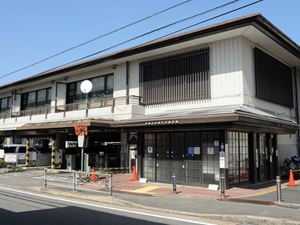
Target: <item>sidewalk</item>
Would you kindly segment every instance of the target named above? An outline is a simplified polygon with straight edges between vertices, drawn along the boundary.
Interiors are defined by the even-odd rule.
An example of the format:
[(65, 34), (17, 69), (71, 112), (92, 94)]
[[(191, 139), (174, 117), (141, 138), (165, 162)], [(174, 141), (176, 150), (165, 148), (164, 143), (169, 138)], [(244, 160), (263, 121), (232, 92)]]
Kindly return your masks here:
[[(156, 183), (152, 182), (142, 183), (138, 181), (131, 181), (132, 177), (132, 174), (117, 174), (113, 176), (113, 192), (121, 192), (133, 194), (140, 194), (156, 196), (173, 196), (173, 184)], [(243, 186), (239, 187), (235, 187), (225, 191), (225, 198), (236, 199), (248, 199), (257, 201), (274, 202), (278, 201), (277, 200), (276, 180), (272, 180), (261, 183), (255, 184), (247, 184)], [(176, 185), (176, 196), (189, 197), (197, 197), (204, 198), (221, 199), (221, 190), (212, 190), (204, 187), (200, 187), (183, 185)], [(295, 184), (299, 186), (295, 187), (288, 187), (287, 185), (289, 184), (288, 180), (283, 180), (281, 185), (282, 189), (282, 203), (299, 204), (300, 209), (300, 197), (295, 198), (295, 194), (300, 194), (300, 180), (295, 180)], [(256, 204), (260, 204), (259, 202)]]
[[(113, 174), (113, 193), (121, 193), (133, 195), (139, 195), (159, 197), (164, 196), (171, 197), (169, 196), (184, 197), (192, 197), (212, 199), (221, 199), (221, 190), (212, 190), (206, 187), (191, 186), (176, 184), (176, 195), (174, 195), (173, 184), (149, 182), (132, 181), (132, 174), (120, 174)], [(277, 198), (276, 181), (274, 180), (264, 182), (255, 184), (246, 184), (239, 187), (235, 187), (225, 190), (225, 198), (233, 200), (236, 199), (248, 199), (258, 201), (277, 202)], [(20, 173), (0, 173), (0, 179), (1, 183), (18, 187), (27, 186), (45, 187), (43, 184), (34, 183), (29, 179), (37, 181), (39, 176), (39, 181), (43, 183), (43, 168), (31, 168)], [(282, 203), (291, 204), (299, 204), (300, 209), (300, 197), (298, 197), (300, 193), (300, 179), (293, 180), (297, 186), (295, 187), (288, 187), (289, 181), (287, 180), (282, 180), (281, 190), (282, 194)], [(10, 176), (22, 178), (23, 179), (3, 180), (1, 181), (1, 177), (12, 177)], [(30, 175), (27, 173), (33, 173)], [(25, 183), (25, 177), (27, 181)]]
[[(236, 187), (225, 191), (225, 198), (221, 198), (221, 194), (220, 190), (212, 190), (202, 187), (196, 187), (184, 185), (176, 185), (176, 195), (173, 194), (173, 186), (172, 184), (132, 181), (132, 174), (113, 174), (113, 196), (108, 196), (108, 193), (78, 189), (75, 193), (71, 187), (62, 187), (50, 186), (48, 189), (44, 188), (43, 175), (44, 170), (33, 170), (17, 173), (12, 173), (0, 174), (0, 187), (7, 187), (20, 190), (26, 190), (32, 192), (37, 192), (64, 197), (81, 199), (104, 204), (111, 204), (116, 206), (129, 207), (129, 209), (163, 212), (175, 214), (194, 216), (204, 218), (218, 218), (219, 220), (234, 221), (240, 224), (250, 223), (253, 224), (299, 224), (300, 216), (293, 210), (300, 209), (300, 186), (294, 187), (287, 187), (288, 181), (282, 182), (282, 193), (283, 203), (277, 203), (276, 192), (276, 185), (275, 180), (257, 184), (250, 184), (240, 187)], [(295, 184), (299, 184), (299, 180), (295, 180)], [(271, 219), (272, 223), (269, 223)]]

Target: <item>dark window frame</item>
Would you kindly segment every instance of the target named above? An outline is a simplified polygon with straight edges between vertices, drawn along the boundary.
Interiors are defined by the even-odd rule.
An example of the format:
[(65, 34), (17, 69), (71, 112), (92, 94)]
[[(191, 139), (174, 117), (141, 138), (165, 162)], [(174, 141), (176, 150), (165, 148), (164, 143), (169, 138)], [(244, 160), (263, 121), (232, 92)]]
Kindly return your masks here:
[[(6, 113), (10, 112), (11, 110), (11, 96), (7, 97), (5, 97), (0, 99), (0, 113), (4, 113), (1, 111), (6, 111)], [(3, 99), (7, 99), (7, 105), (4, 109), (3, 107), (2, 102)]]
[[(85, 80), (80, 80), (78, 81), (77, 81), (70, 83), (67, 84), (66, 100), (67, 104), (70, 104), (78, 102), (79, 101), (76, 101), (77, 86), (78, 86), (77, 84), (82, 82)], [(114, 88), (114, 81), (113, 82), (113, 88), (108, 89), (107, 86), (108, 77), (110, 77), (112, 76), (114, 80), (114, 78), (114, 74), (112, 73), (108, 74), (95, 77), (90, 78), (87, 80), (91, 80), (95, 78), (104, 77), (104, 92), (103, 98), (106, 99), (108, 93), (109, 95), (111, 91), (112, 96), (113, 96)], [(91, 99), (92, 96), (90, 96), (91, 91), (89, 94), (88, 92), (88, 99)], [(70, 95), (71, 90), (74, 94)], [(75, 87), (70, 87), (73, 86)]]
[(38, 101), (38, 92), (44, 90), (46, 90), (45, 107), (50, 107), (51, 103), (51, 100), (52, 88), (50, 87), (46, 88), (45, 88), (29, 92), (23, 93), (21, 96), (21, 110), (27, 110), (28, 108), (28, 95), (31, 93), (35, 93), (35, 105), (34, 109), (37, 109)]

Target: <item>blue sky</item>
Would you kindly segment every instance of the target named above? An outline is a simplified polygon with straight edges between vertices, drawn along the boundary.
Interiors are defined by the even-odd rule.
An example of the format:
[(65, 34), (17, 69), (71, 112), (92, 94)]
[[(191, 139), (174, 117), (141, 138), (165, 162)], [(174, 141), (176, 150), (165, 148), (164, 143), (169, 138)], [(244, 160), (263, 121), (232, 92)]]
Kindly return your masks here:
[[(34, 66), (8, 76), (5, 75), (87, 41), (175, 5), (186, 0), (87, 0), (25, 0), (1, 0), (0, 5), (0, 25), (1, 29), (0, 42), (0, 86), (7, 83), (24, 78), (29, 77), (57, 66), (65, 64), (115, 45), (152, 30), (229, 2), (231, 0), (192, 0), (187, 3), (118, 32), (100, 39)], [(196, 26), (186, 31), (256, 12), (260, 13), (300, 46), (299, 18), (300, 0), (265, 0), (254, 5), (219, 18)], [(250, 3), (257, 0), (241, 0), (233, 4), (162, 30), (119, 46), (94, 57), (144, 43), (173, 32)]]

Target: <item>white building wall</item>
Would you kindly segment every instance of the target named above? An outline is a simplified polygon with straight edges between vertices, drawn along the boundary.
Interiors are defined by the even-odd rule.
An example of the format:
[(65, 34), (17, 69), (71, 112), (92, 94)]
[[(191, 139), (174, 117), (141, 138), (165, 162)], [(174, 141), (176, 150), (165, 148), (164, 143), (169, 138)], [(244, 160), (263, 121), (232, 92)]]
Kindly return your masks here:
[(194, 46), (194, 47), (159, 55), (152, 57), (142, 59), (138, 61), (131, 62), (130, 73), (130, 95), (139, 95), (139, 63), (145, 61), (192, 50), (200, 48), (209, 47), (210, 49), (210, 66), (211, 88), (211, 98), (207, 99), (186, 101), (182, 102), (174, 102), (161, 104), (157, 104), (145, 106), (145, 115), (150, 114), (174, 111), (185, 109), (194, 109), (236, 105), (241, 105), (243, 102), (242, 92), (243, 94), (243, 77), (241, 59), (241, 36), (214, 42), (207, 45)]
[(227, 39), (211, 43), (210, 47), (211, 51), (211, 101), (211, 106), (237, 105), (243, 104), (243, 100), (242, 96), (243, 92), (243, 79), (241, 53), (241, 37), (236, 37)]
[(130, 62), (130, 67), (129, 72), (130, 70), (129, 81), (129, 95), (132, 95), (139, 96), (139, 61), (132, 61), (134, 62)]
[(268, 52), (261, 47), (256, 45), (245, 38), (242, 38), (243, 47), (242, 49), (242, 53), (244, 77), (244, 103), (245, 105), (254, 107), (268, 111), (274, 112), (281, 116), (291, 119), (295, 120), (295, 111), (288, 107), (277, 104), (257, 98), (255, 97), (256, 93), (255, 88), (255, 76), (254, 53), (254, 48), (259, 47), (267, 53), (274, 57), (278, 60), (283, 61)]
[(126, 96), (126, 63), (122, 63), (117, 65), (116, 69), (113, 70), (114, 74), (114, 98)]
[(297, 142), (297, 135), (278, 135), (278, 148), (279, 152), (278, 156), (279, 166), (282, 166), (284, 162), (285, 158), (295, 156), (293, 155), (298, 155)]
[(21, 95), (13, 95), (12, 111), (13, 112), (19, 112), (21, 109)]

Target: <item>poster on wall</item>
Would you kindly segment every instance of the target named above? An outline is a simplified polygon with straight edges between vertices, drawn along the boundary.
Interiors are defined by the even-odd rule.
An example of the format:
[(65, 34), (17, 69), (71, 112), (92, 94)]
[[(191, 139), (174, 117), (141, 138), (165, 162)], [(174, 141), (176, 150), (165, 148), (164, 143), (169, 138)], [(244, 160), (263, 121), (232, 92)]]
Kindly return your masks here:
[(228, 169), (229, 167), (229, 155), (228, 148), (228, 144), (225, 144), (225, 168)]
[(196, 155), (200, 155), (200, 147), (194, 147), (194, 154)]
[(194, 147), (188, 147), (188, 154), (194, 154)]
[(214, 141), (214, 145), (215, 147), (219, 147), (219, 141)]
[(207, 150), (207, 154), (214, 154), (214, 147), (208, 147)]
[(148, 146), (148, 153), (153, 153), (153, 147), (152, 146)]

